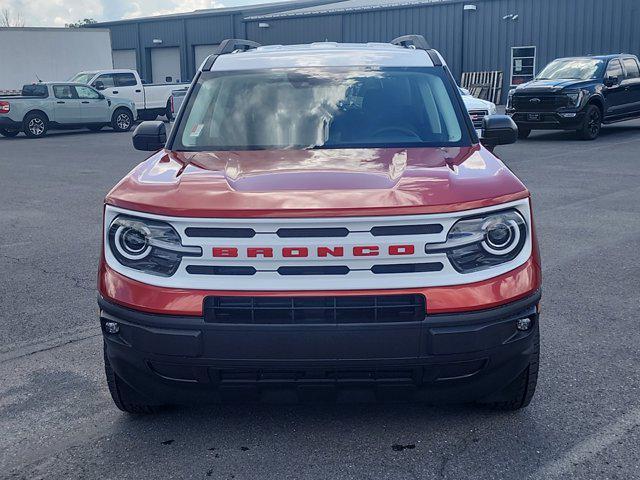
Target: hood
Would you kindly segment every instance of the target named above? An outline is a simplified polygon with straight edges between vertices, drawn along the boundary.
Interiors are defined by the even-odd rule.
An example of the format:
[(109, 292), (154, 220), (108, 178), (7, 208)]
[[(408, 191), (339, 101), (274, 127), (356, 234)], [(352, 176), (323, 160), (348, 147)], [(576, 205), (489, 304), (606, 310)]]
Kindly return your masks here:
[(527, 190), (505, 165), (481, 146), (459, 148), (369, 149), (346, 149), (191, 153), (159, 152), (135, 168), (107, 196), (106, 203), (128, 209), (172, 216), (200, 217), (313, 217), (412, 214), (456, 211), (493, 205), (527, 197)]
[(489, 101), (479, 99), (469, 95), (463, 95), (462, 98), (467, 110), (487, 110), (491, 111), (495, 108), (495, 104)]
[(579, 88), (592, 82), (591, 80), (587, 81), (572, 79), (555, 79), (551, 80), (534, 80), (519, 86), (515, 89), (516, 93), (521, 92), (548, 92), (550, 93), (559, 91), (567, 87), (574, 87)]

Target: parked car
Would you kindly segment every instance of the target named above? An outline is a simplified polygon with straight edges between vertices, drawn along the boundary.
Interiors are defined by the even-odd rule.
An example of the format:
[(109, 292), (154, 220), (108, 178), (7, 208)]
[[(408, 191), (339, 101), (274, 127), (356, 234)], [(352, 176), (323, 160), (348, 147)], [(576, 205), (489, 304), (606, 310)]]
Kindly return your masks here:
[(188, 91), (188, 87), (184, 87), (182, 88), (173, 90), (171, 97), (171, 109), (174, 116), (178, 113), (186, 96)]
[(228, 391), (255, 393), (278, 386), (316, 394), (352, 385), (373, 386), (377, 392), (411, 391), (417, 400), (476, 401), (507, 410), (523, 408), (532, 400), (538, 372), (541, 270), (528, 190), (488, 148), (517, 141), (517, 127), (507, 115), (485, 117), (483, 147), (444, 59), (420, 36), (407, 36), (386, 44), (335, 44), (263, 47), (245, 40), (226, 40), (201, 68), (168, 137), (164, 122), (145, 122), (137, 127), (132, 140), (137, 149), (156, 152), (119, 182), (105, 199), (103, 248), (99, 268), (99, 302), (107, 383), (116, 407), (128, 412), (147, 413), (164, 404), (221, 399)]
[(137, 71), (125, 69), (114, 69), (85, 72), (81, 72), (74, 76), (72, 81), (87, 84), (103, 92), (111, 98), (134, 100), (140, 120), (153, 120), (160, 116), (164, 116), (171, 122), (172, 116), (170, 101), (171, 92), (178, 85), (189, 85), (187, 84), (143, 84)]
[(133, 125), (136, 114), (135, 103), (126, 99), (111, 99), (85, 84), (50, 82), (23, 86), (22, 96), (0, 97), (0, 135), (7, 137), (16, 137), (21, 131), (31, 138), (44, 137), (49, 129), (75, 129), (85, 127), (96, 132), (107, 125), (119, 132), (129, 131)]
[(535, 79), (510, 91), (506, 111), (514, 120), (518, 126), (520, 138), (527, 138), (532, 130), (575, 130), (583, 140), (593, 140), (599, 136), (602, 125), (623, 121), (640, 117), (640, 65), (636, 56), (625, 54), (614, 55), (562, 58), (555, 60), (545, 67)]
[(460, 92), (464, 103), (471, 117), (474, 126), (479, 133), (482, 129), (483, 123), (486, 116), (498, 114), (496, 105), (492, 102), (474, 97), (471, 94), (468, 89), (460, 88)]

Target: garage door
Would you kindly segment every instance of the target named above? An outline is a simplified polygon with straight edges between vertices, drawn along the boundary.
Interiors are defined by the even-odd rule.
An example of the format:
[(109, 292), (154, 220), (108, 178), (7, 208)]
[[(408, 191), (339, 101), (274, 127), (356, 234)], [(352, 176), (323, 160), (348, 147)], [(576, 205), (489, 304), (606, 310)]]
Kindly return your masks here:
[(219, 45), (196, 45), (195, 48), (195, 64), (196, 68), (199, 68), (208, 56), (215, 53)]
[(155, 83), (179, 83), (181, 77), (180, 52), (179, 48), (155, 48), (151, 50), (152, 74), (152, 81)]
[(115, 69), (126, 69), (137, 70), (136, 52), (133, 48), (129, 50), (116, 50), (112, 51), (113, 64)]

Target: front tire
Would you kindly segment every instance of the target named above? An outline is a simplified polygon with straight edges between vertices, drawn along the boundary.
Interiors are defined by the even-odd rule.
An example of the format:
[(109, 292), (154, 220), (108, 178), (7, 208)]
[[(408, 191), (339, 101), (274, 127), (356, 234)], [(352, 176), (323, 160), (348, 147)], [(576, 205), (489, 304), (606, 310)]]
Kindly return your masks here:
[(119, 108), (113, 113), (111, 125), (114, 131), (119, 132), (128, 132), (132, 128), (134, 120), (132, 113), (128, 110), (124, 108)]
[(30, 138), (41, 138), (45, 136), (47, 132), (49, 125), (47, 117), (43, 114), (38, 112), (28, 114), (23, 121), (23, 130), (26, 136)]
[(113, 401), (118, 409), (124, 412), (132, 414), (152, 414), (156, 413), (160, 410), (159, 406), (149, 404), (145, 399), (120, 379), (120, 377), (114, 372), (107, 355), (106, 343), (104, 346), (104, 361), (107, 384)]
[(516, 411), (525, 408), (530, 404), (535, 392), (537, 384), (539, 368), (540, 344), (540, 337), (539, 330), (536, 329), (534, 340), (534, 344), (530, 362), (527, 368), (509, 385), (500, 393), (498, 401), (480, 402), (492, 409), (500, 411)]
[(589, 105), (587, 108), (584, 121), (582, 125), (577, 131), (578, 135), (580, 139), (589, 141), (594, 140), (599, 136), (602, 125), (602, 114), (599, 108), (594, 105)]
[(167, 103), (165, 112), (165, 116), (168, 122), (170, 122), (173, 120), (174, 116), (171, 108), (171, 104), (170, 99)]
[(20, 133), (20, 129), (6, 129), (2, 128), (4, 129), (0, 129), (0, 135), (4, 137), (11, 138), (15, 137)]
[(518, 138), (521, 139), (527, 139), (529, 136), (531, 132), (531, 129), (520, 127), (518, 127)]

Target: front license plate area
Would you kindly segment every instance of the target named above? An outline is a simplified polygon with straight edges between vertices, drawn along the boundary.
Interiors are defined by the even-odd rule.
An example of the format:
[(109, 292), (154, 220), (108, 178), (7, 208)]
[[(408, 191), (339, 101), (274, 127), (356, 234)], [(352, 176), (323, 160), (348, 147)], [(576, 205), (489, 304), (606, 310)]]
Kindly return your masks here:
[(527, 120), (530, 121), (540, 121), (541, 119), (541, 114), (537, 113), (531, 113), (527, 114)]

